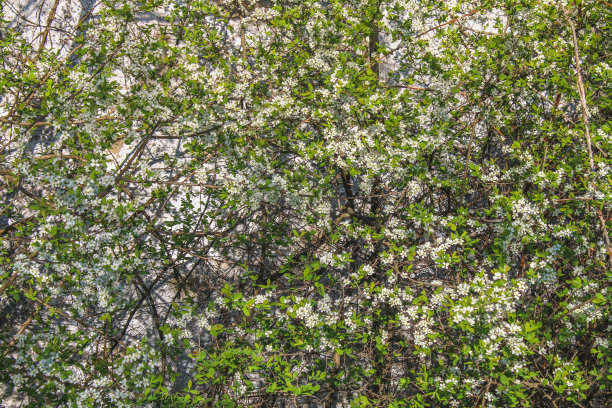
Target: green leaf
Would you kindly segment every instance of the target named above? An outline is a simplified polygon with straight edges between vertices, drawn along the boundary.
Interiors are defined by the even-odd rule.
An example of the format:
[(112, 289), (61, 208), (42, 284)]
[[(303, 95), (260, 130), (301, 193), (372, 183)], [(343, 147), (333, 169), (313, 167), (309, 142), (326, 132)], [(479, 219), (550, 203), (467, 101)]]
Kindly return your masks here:
[(509, 383), (509, 379), (503, 374), (501, 374), (499, 378), (501, 383), (502, 383), (502, 384), (507, 386)]

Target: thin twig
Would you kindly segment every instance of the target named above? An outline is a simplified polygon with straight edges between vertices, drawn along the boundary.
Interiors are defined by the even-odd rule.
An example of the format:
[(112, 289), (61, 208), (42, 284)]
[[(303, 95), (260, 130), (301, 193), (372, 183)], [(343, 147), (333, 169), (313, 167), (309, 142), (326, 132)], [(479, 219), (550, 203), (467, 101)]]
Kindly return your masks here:
[(60, 0), (55, 0), (53, 5), (48, 16), (45, 31), (43, 32), (43, 36), (39, 45), (37, 53), (33, 62), (37, 62), (44, 48), (45, 43), (46, 43), (51, 26), (55, 17), (56, 11), (59, 4)]
[(465, 183), (463, 187), (461, 198), (461, 204), (463, 205), (464, 198), (465, 192), (465, 186), (467, 183), (467, 174), (469, 166), (470, 159), (475, 132), (475, 128), (479, 117), (475, 117), (471, 127), (470, 138), (468, 146), (468, 150), (466, 155), (466, 159), (464, 168), (463, 179)]
[(138, 180), (122, 179), (120, 180), (129, 183), (147, 184), (146, 183), (165, 185), (190, 186), (195, 187), (203, 187), (207, 188), (214, 189), (224, 188), (224, 186), (199, 183), (187, 182), (172, 181), (150, 180)]
[(476, 9), (468, 13), (462, 15), (456, 18), (429, 29), (418, 35), (418, 37), (420, 37), (430, 32), (438, 29), (447, 25), (451, 24), (464, 18), (472, 15), (480, 11), (480, 9)]
[[(590, 128), (587, 105), (586, 94), (582, 77), (580, 62), (578, 41), (574, 24), (569, 17), (565, 9), (563, 7), (563, 12), (567, 22), (571, 30), (573, 42), (575, 63), (576, 65), (576, 80), (580, 97), (582, 112), (582, 117), (585, 129), (585, 135), (587, 143), (587, 147), (589, 158), (590, 169), (591, 173), (595, 173), (595, 168), (592, 149), (591, 147)], [(609, 234), (606, 225), (606, 223), (600, 208), (598, 208), (597, 211), (602, 226), (604, 238), (605, 239), (608, 252), (610, 264), (612, 268), (612, 246), (610, 242)], [(593, 180), (591, 180), (591, 184), (594, 190), (597, 190), (597, 186)]]
[(20, 327), (17, 333), (9, 343), (7, 346), (7, 349), (3, 352), (3, 356), (5, 356), (9, 353), (11, 348), (15, 345), (18, 339), (18, 336), (22, 335), (29, 326), (36, 315), (39, 311), (41, 307), (39, 304), (26, 320)]

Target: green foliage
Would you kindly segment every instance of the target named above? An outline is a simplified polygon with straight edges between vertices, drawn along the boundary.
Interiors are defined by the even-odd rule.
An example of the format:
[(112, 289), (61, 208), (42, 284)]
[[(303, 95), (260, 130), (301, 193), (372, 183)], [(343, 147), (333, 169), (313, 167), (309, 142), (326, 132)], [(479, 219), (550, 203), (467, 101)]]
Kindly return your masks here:
[(604, 1), (485, 1), (393, 0), (155, 1), (106, 0), (74, 20), (61, 0), (47, 23), (36, 30), (11, 23), (20, 19), (4, 1), (0, 26), (0, 178), (0, 334), (0, 392), (29, 406), (106, 406), (229, 407), (286, 405), (412, 407), (566, 407), (594, 405), (609, 393), (612, 377), (610, 345), (612, 189), (612, 137), (610, 8)]

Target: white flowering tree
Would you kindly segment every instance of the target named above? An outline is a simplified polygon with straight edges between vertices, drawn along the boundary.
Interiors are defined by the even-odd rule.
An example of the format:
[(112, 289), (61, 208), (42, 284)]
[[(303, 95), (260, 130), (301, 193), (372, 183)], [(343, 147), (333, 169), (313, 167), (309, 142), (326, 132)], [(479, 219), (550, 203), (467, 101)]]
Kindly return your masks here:
[(3, 0), (0, 30), (0, 177), (0, 353), (0, 392), (13, 406), (104, 407), (372, 406), (391, 407), (604, 407), (612, 381), (610, 346), (612, 178), (612, 6), (604, 0), (329, 0), (105, 0), (97, 2), (54, 0), (34, 11)]

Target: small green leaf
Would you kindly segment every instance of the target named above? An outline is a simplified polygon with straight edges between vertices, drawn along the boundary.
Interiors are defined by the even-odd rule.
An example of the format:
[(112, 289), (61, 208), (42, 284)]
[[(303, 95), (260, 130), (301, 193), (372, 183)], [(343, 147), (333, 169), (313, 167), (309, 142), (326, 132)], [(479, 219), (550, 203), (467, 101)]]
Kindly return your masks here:
[(507, 386), (509, 383), (509, 379), (503, 374), (501, 374), (499, 378), (500, 378), (500, 381), (502, 384)]

